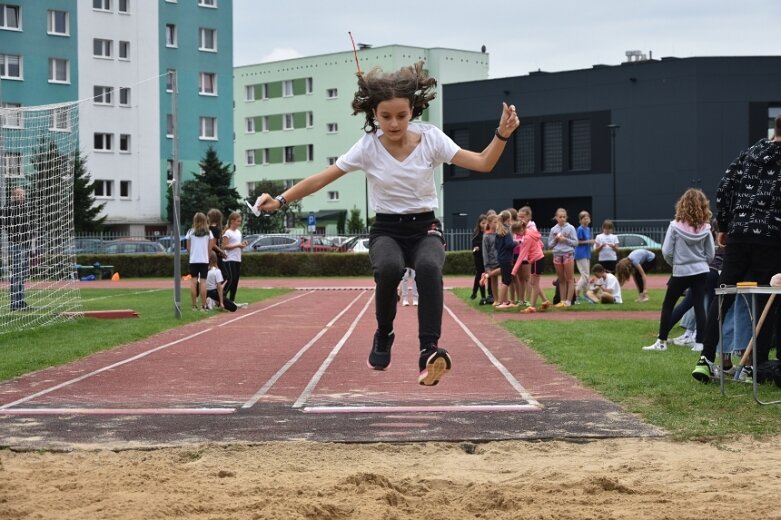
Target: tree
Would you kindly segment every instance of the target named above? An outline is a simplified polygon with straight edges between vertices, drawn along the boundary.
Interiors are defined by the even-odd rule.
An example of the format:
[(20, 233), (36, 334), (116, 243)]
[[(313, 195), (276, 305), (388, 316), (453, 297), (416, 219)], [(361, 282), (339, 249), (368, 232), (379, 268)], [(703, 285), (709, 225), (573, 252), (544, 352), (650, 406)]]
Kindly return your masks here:
[(75, 151), (73, 155), (74, 185), (74, 227), (76, 232), (96, 232), (100, 231), (107, 216), (98, 217), (102, 212), (106, 203), (97, 204), (94, 195), (94, 182), (91, 181), (89, 173), (86, 168), (86, 160), (80, 151)]
[[(193, 179), (183, 182), (180, 191), (180, 224), (189, 225), (195, 213), (199, 211), (205, 213), (212, 208), (217, 208), (226, 216), (243, 206), (237, 189), (231, 186), (235, 169), (232, 164), (223, 163), (219, 158), (215, 149), (210, 146), (199, 164), (201, 173), (193, 173)], [(167, 196), (168, 206), (168, 220), (173, 223), (172, 209), (173, 205), (172, 190), (168, 190)]]
[[(287, 222), (289, 214), (297, 214), (300, 210), (300, 201), (291, 203), (284, 209), (275, 213), (266, 215), (256, 218), (245, 204), (241, 210), (245, 227), (245, 233), (282, 233), (287, 231)], [(273, 181), (265, 179), (255, 184), (255, 189), (249, 194), (249, 198), (252, 203), (263, 193), (277, 194), (282, 193), (285, 189), (285, 184), (280, 181)]]
[(347, 223), (347, 227), (349, 234), (357, 234), (361, 233), (365, 231), (365, 227), (360, 215), (361, 214), (360, 210), (354, 207), (354, 208), (350, 210), (350, 217)]

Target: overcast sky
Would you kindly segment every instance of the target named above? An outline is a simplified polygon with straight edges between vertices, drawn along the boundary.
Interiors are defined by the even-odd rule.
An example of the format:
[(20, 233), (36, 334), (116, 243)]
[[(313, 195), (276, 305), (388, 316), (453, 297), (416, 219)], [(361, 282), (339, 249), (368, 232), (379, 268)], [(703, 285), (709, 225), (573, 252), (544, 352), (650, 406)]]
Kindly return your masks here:
[(348, 30), (360, 42), (379, 46), (396, 44), (427, 48), (438, 47), (478, 51), (484, 44), (490, 56), (489, 76), (493, 78), (522, 75), (538, 70), (555, 71), (588, 68), (595, 64), (615, 65), (625, 60), (625, 50), (639, 50), (656, 58), (667, 57), (762, 55), (781, 55), (781, 3), (777, 0), (647, 0), (635, 2), (630, 0), (417, 0), (358, 1), (354, 0), (234, 0), (234, 62), (236, 66), (351, 50)]

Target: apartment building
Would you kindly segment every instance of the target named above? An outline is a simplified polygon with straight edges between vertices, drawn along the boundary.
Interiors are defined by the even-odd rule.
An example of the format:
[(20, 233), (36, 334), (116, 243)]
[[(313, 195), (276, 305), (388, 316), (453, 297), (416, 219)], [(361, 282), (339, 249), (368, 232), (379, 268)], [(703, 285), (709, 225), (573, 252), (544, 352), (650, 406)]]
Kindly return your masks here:
[(79, 100), (79, 147), (85, 155), (98, 202), (105, 202), (106, 225), (110, 231), (140, 236), (168, 232), (166, 193), (176, 151), (183, 180), (191, 178), (207, 149), (214, 146), (222, 162), (233, 163), (232, 4), (230, 0), (45, 0), (35, 1), (0, 2), (0, 102), (10, 106), (29, 106)]

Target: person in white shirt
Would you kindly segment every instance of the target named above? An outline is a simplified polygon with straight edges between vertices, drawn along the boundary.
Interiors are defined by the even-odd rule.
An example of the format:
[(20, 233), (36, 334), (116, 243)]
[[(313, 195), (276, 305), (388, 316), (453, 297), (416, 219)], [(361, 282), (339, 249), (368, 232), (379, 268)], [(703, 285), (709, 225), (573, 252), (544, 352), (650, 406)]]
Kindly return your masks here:
[(422, 385), (434, 386), (453, 364), (449, 353), (439, 346), (443, 308), (442, 271), (445, 255), (441, 223), (434, 215), (439, 206), (433, 170), (442, 163), (450, 163), (472, 171), (487, 172), (492, 171), (519, 122), (514, 105), (503, 103), (500, 121), (489, 143), (481, 153), (463, 149), (436, 126), (411, 121), (419, 117), (435, 97), (436, 80), (428, 76), (422, 61), (387, 74), (376, 68), (365, 75), (358, 71), (358, 89), (352, 102), (353, 113), (365, 116), (364, 134), (336, 163), (296, 184), (277, 197), (264, 193), (256, 200), (253, 213), (277, 211), (289, 202), (298, 200), (321, 189), (349, 172), (362, 170), (367, 177), (369, 201), (376, 214), (370, 233), (370, 256), (376, 284), (375, 309), (377, 328), (368, 361), (371, 368), (382, 371), (390, 365), (397, 303), (397, 288), (406, 267), (414, 268), (419, 292), (418, 329), (420, 349), (418, 382)]
[(594, 303), (613, 304), (622, 304), (622, 298), (621, 287), (616, 276), (606, 270), (601, 264), (597, 263), (593, 267), (591, 272), (593, 276), (589, 282), (589, 287), (586, 293), (585, 297)]
[(225, 276), (226, 280), (225, 292), (226, 296), (229, 300), (235, 301), (241, 269), (241, 257), (242, 249), (249, 245), (242, 239), (242, 232), (240, 228), (242, 221), (242, 217), (241, 213), (235, 211), (229, 214), (227, 228), (223, 233), (222, 242), (221, 246), (226, 255), (223, 264), (226, 272)]
[(192, 308), (195, 312), (200, 309), (196, 303), (200, 294), (201, 310), (208, 310), (206, 300), (207, 296), (206, 281), (209, 265), (209, 254), (215, 244), (215, 240), (208, 226), (206, 215), (200, 212), (194, 214), (192, 228), (186, 233), (186, 245), (189, 258), (189, 274), (191, 278), (191, 292)]
[(612, 220), (606, 218), (602, 225), (602, 232), (595, 237), (594, 242), (594, 249), (598, 251), (598, 262), (608, 271), (614, 273), (616, 268), (617, 259), (617, 249), (619, 245), (619, 240), (617, 236), (613, 234), (614, 228)]
[(235, 312), (238, 306), (224, 294), (225, 282), (220, 268), (218, 264), (218, 257), (216, 252), (212, 251), (209, 257), (210, 261), (206, 284), (207, 290), (207, 306), (209, 309), (218, 308), (222, 308), (231, 312)]

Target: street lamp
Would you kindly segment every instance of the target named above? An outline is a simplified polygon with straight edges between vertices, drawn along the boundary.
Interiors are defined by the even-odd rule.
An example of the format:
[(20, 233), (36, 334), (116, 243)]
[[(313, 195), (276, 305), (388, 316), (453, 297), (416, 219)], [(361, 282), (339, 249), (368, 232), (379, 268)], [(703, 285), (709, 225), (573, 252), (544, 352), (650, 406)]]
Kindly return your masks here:
[(607, 125), (610, 131), (611, 147), (611, 165), (612, 187), (612, 201), (613, 207), (612, 216), (613, 220), (617, 220), (617, 206), (616, 183), (616, 132), (620, 127), (620, 125), (614, 124)]

